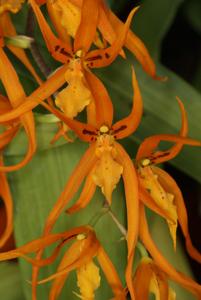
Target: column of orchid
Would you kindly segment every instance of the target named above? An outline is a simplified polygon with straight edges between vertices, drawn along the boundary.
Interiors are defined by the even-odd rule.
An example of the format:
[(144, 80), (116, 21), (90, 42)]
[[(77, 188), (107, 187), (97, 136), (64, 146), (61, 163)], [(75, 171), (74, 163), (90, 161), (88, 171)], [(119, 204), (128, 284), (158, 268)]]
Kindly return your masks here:
[[(130, 50), (141, 64), (144, 70), (154, 79), (161, 79), (156, 76), (155, 65), (141, 40), (129, 29), (132, 19), (139, 7), (133, 9), (124, 24), (118, 19), (102, 0), (50, 0), (44, 1), (28, 0), (33, 11), (48, 50), (56, 61), (60, 62), (61, 66), (43, 82), (38, 76), (27, 57), (25, 51), (15, 46), (8, 46), (13, 53), (22, 61), (40, 85), (31, 95), (26, 95), (16, 72), (5, 51), (7, 36), (11, 39), (16, 33), (9, 14), (17, 12), (21, 7), (21, 1), (10, 1), (0, 4), (0, 30), (1, 36), (0, 59), (0, 77), (7, 96), (0, 95), (0, 122), (4, 131), (0, 134), (1, 148), (0, 173), (0, 192), (4, 203), (7, 216), (6, 228), (0, 238), (0, 248), (6, 243), (13, 231), (13, 203), (6, 176), (6, 172), (17, 170), (29, 162), (33, 156), (37, 147), (33, 110), (36, 106), (41, 105), (60, 119), (58, 132), (53, 139), (64, 138), (71, 142), (68, 130), (73, 130), (81, 140), (90, 145), (74, 170), (60, 195), (45, 221), (43, 230), (40, 237), (21, 247), (0, 254), (0, 260), (4, 260), (22, 257), (33, 265), (32, 282), (32, 299), (37, 300), (37, 285), (52, 280), (49, 299), (58, 299), (70, 272), (76, 270), (78, 288), (77, 297), (86, 300), (95, 299), (95, 291), (101, 287), (101, 277), (99, 271), (101, 267), (110, 286), (115, 299), (149, 299), (149, 294), (154, 293), (159, 300), (177, 299), (175, 293), (170, 287), (167, 280), (171, 279), (177, 282), (201, 299), (201, 286), (190, 278), (174, 269), (156, 247), (149, 232), (145, 211), (145, 205), (167, 221), (174, 248), (176, 248), (176, 231), (178, 222), (186, 241), (186, 247), (190, 256), (201, 263), (201, 255), (193, 246), (189, 235), (187, 214), (182, 194), (173, 178), (156, 165), (174, 158), (181, 150), (184, 145), (201, 146), (201, 142), (188, 138), (188, 126), (186, 112), (181, 100), (177, 99), (181, 111), (182, 123), (179, 135), (157, 135), (146, 138), (140, 146), (134, 161), (118, 141), (129, 136), (135, 132), (141, 120), (143, 112), (143, 102), (133, 65), (131, 69), (131, 82), (133, 87), (132, 108), (129, 115), (115, 123), (113, 121), (113, 111), (115, 107), (104, 85), (94, 73), (93, 68), (108, 67), (119, 55), (126, 60), (124, 47)], [(52, 233), (55, 224), (66, 209), (69, 214), (79, 213), (93, 198), (96, 187), (100, 188), (105, 198), (104, 206), (112, 212), (112, 193), (122, 176), (124, 186), (127, 215), (127, 228), (119, 226), (126, 239), (127, 247), (127, 265), (125, 271), (126, 286), (123, 285), (109, 256), (104, 250), (96, 236), (95, 227), (87, 225), (74, 228), (61, 233)], [(3, 150), (13, 139), (21, 126), (25, 130), (29, 143), (27, 153), (21, 162), (13, 166), (3, 166)], [(73, 241), (61, 259), (57, 269), (53, 275), (38, 281), (39, 270), (54, 262), (63, 246)], [(135, 251), (136, 247), (141, 249), (142, 258), (134, 273), (133, 269)], [(159, 141), (171, 141), (174, 145), (165, 151), (158, 151)], [(72, 207), (67, 206), (84, 181), (84, 184), (79, 198)], [(43, 253), (47, 246), (57, 243), (51, 257), (44, 258)], [(56, 34), (52, 30), (40, 9), (45, 5)], [(86, 122), (80, 122), (77, 118), (78, 114), (85, 110), (86, 114)], [(35, 258), (28, 256), (29, 253), (35, 253)], [(97, 257), (99, 265), (93, 260)]]

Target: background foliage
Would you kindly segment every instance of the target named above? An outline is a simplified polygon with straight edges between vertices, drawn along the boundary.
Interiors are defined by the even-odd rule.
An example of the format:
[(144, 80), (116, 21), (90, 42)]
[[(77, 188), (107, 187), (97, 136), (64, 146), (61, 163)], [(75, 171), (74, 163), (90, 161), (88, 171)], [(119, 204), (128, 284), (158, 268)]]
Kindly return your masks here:
[[(201, 29), (200, 0), (194, 0), (145, 0), (134, 3), (142, 5), (133, 22), (132, 28), (145, 43), (157, 63), (158, 75), (168, 76), (168, 82), (155, 82), (144, 73), (133, 57), (128, 54), (129, 63), (119, 59), (110, 67), (98, 73), (108, 88), (115, 107), (115, 118), (119, 119), (129, 113), (131, 106), (132, 92), (130, 63), (135, 66), (143, 97), (145, 109), (142, 123), (134, 136), (123, 142), (131, 156), (135, 157), (137, 146), (144, 137), (159, 133), (178, 133), (180, 125), (180, 113), (174, 96), (178, 95), (183, 101), (187, 110), (189, 119), (190, 136), (199, 139), (201, 130), (199, 120), (201, 108), (200, 84), (201, 80), (201, 44), (200, 39)], [(36, 123), (37, 127), (38, 147), (37, 154), (29, 164), (21, 170), (8, 175), (15, 203), (15, 229), (16, 245), (21, 245), (41, 235), (45, 218), (59, 195), (76, 163), (87, 146), (78, 141), (72, 144), (66, 144), (63, 140), (53, 146), (49, 143), (57, 129), (56, 123), (47, 124), (47, 117), (41, 116), (42, 111), (37, 107)], [(19, 268), (17, 262), (0, 264), (0, 295), (4, 295), (5, 300), (30, 299), (30, 285), (25, 281), (30, 279), (31, 267), (26, 263), (20, 261)], [(125, 262), (125, 243), (120, 241), (121, 235), (107, 214), (100, 221), (96, 227), (98, 236), (113, 260), (122, 278)], [(173, 251), (164, 222), (150, 214), (152, 221), (152, 230), (156, 240), (167, 257), (181, 270), (190, 273), (189, 263), (180, 244), (175, 255)], [(185, 147), (181, 154), (171, 162), (172, 166), (180, 171), (180, 177), (185, 179), (187, 175), (193, 179), (198, 191), (196, 196), (199, 196), (201, 177), (200, 150), (189, 147)], [(77, 224), (85, 224), (100, 209), (103, 200), (101, 195), (98, 191), (87, 210), (68, 218), (64, 213), (56, 226), (55, 231), (62, 231)], [(19, 160), (26, 150), (26, 138), (22, 130), (6, 150), (6, 163), (12, 164)], [(20, 76), (21, 81), (28, 94), (37, 86), (28, 72), (9, 52), (9, 56), (12, 60)], [(112, 208), (121, 222), (125, 224), (125, 212), (123, 191), (121, 185), (114, 194)], [(133, 6), (133, 1), (120, 0), (116, 1), (110, 0), (110, 5), (121, 18), (125, 19), (129, 11)], [(57, 65), (46, 51), (39, 29), (35, 27), (35, 36), (41, 52), (49, 67), (53, 70)], [(27, 9), (28, 5), (25, 5), (23, 10), (13, 17), (18, 33), (24, 34), (26, 29)], [(76, 290), (74, 274), (67, 284), (61, 299), (76, 299), (71, 290)], [(109, 299), (110, 295), (106, 283), (103, 281), (103, 286), (96, 299)], [(39, 288), (39, 299), (47, 299), (47, 292), (49, 285), (47, 284)], [(185, 300), (194, 299), (191, 295), (178, 288), (178, 298)], [(55, 265), (40, 273), (42, 277), (51, 273)], [(183, 33), (176, 37), (171, 32), (179, 31), (182, 23)], [(187, 43), (189, 33), (191, 44)], [(198, 49), (194, 47), (194, 43), (198, 44)], [(108, 235), (112, 237), (108, 242)], [(189, 80), (188, 84), (184, 79)], [(195, 205), (200, 205), (197, 201)], [(160, 226), (160, 231), (156, 230)], [(176, 71), (180, 76), (176, 75)]]

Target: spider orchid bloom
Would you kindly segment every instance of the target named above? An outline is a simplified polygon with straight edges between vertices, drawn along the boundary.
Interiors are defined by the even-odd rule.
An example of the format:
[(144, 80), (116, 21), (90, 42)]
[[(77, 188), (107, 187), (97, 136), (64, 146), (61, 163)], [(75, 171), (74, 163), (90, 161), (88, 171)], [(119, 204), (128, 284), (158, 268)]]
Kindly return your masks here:
[[(190, 256), (199, 262), (201, 262), (201, 254), (196, 250), (192, 244), (188, 228), (188, 218), (184, 200), (181, 192), (177, 184), (169, 174), (155, 165), (172, 159), (179, 153), (184, 145), (201, 146), (201, 142), (185, 137), (187, 135), (188, 127), (186, 113), (182, 102), (178, 99), (182, 114), (182, 127), (180, 131), (180, 136), (168, 135), (158, 135), (147, 138), (142, 143), (139, 148), (136, 159), (138, 166), (138, 174), (140, 194), (140, 198), (144, 204), (165, 218), (168, 224), (174, 247), (176, 250), (176, 238), (177, 222), (179, 222), (186, 241), (186, 247)], [(168, 150), (164, 151), (155, 151), (161, 141), (167, 141), (177, 143)], [(154, 203), (163, 211), (163, 213), (159, 212), (150, 205)]]
[(176, 300), (176, 295), (174, 291), (168, 286), (168, 279), (166, 274), (162, 271), (160, 269), (157, 265), (152, 259), (148, 257), (144, 257), (140, 262), (135, 273), (133, 283), (137, 299), (149, 300), (149, 294), (152, 293), (155, 295), (155, 299), (158, 300)]
[[(14, 68), (4, 52), (4, 51), (0, 46), (0, 78), (7, 93), (10, 103), (11, 107), (14, 108), (18, 106), (26, 100), (26, 96), (25, 93)], [(26, 154), (23, 160), (15, 165), (11, 166), (0, 166), (0, 172), (8, 172), (12, 171), (17, 170), (22, 167), (29, 162), (33, 155), (36, 149), (36, 145), (35, 130), (34, 121), (32, 112), (28, 112), (20, 116), (18, 121), (24, 128), (29, 141), (28, 149)], [(10, 131), (15, 130), (11, 127)], [(10, 122), (11, 121), (7, 121), (3, 123)]]
[[(0, 6), (0, 38), (2, 39), (1, 43), (3, 44), (3, 38), (6, 37), (12, 37), (17, 35), (15, 28), (10, 17), (10, 13), (16, 13), (21, 9), (22, 3), (25, 1), (21, 0), (10, 0), (8, 1), (1, 1)], [(6, 45), (9, 50), (23, 63), (30, 72), (37, 82), (37, 83), (41, 84), (42, 82), (41, 80), (35, 71), (28, 58), (24, 50), (12, 45)]]
[[(58, 234), (51, 234), (31, 242), (14, 250), (0, 254), (0, 260), (6, 260), (18, 257), (22, 257), (33, 264), (43, 267), (52, 263), (58, 255), (61, 249), (69, 242), (73, 240), (73, 244), (68, 248), (63, 256), (55, 273), (52, 275), (38, 282), (38, 284), (53, 280), (52, 285), (50, 290), (49, 299), (54, 300), (58, 299), (59, 296), (70, 272), (76, 269), (77, 277), (77, 284), (80, 290), (80, 294), (75, 293), (80, 299), (94, 299), (94, 292), (100, 285), (101, 278), (99, 272), (99, 268), (92, 259), (96, 257), (114, 294), (115, 298), (121, 300), (125, 299), (125, 292), (121, 282), (113, 264), (97, 239), (94, 230), (88, 226), (79, 226), (81, 227), (74, 228), (66, 232)], [(28, 253), (36, 252), (47, 247), (58, 241), (59, 243), (55, 248), (51, 256), (47, 258), (39, 260), (35, 260), (27, 256)]]
[(162, 271), (166, 274), (169, 279), (174, 281), (178, 283), (191, 292), (200, 300), (201, 298), (201, 285), (200, 285), (187, 276), (176, 270), (163, 256), (155, 244), (149, 232), (148, 225), (146, 219), (145, 213), (144, 206), (141, 202), (140, 204), (140, 219), (139, 236), (146, 249), (147, 249), (151, 256), (154, 262), (158, 267)]
[[(33, 0), (29, 0), (30, 3), (33, 9), (48, 49), (54, 58), (64, 64), (69, 65), (64, 75), (65, 79), (68, 84), (68, 86), (58, 93), (54, 103), (63, 111), (68, 118), (73, 118), (86, 107), (89, 109), (87, 111), (89, 122), (94, 124), (95, 114), (94, 101), (86, 79), (85, 72), (87, 72), (89, 68), (98, 68), (110, 65), (114, 61), (124, 44), (132, 18), (137, 9), (138, 8), (133, 9), (129, 15), (118, 37), (111, 46), (105, 49), (91, 50), (90, 52), (90, 46), (93, 41), (96, 30), (96, 22), (98, 11), (96, 8), (96, 1), (85, 1), (83, 8), (83, 14), (80, 25), (74, 40), (73, 45), (72, 46), (68, 40), (64, 41), (54, 35), (35, 1)], [(87, 16), (89, 12), (91, 16)]]
[[(66, 33), (75, 39), (79, 36), (84, 35), (86, 31), (85, 25), (86, 26), (89, 19), (94, 26), (94, 29), (90, 29), (91, 31), (96, 30), (93, 34), (93, 42), (99, 47), (103, 47), (101, 41), (97, 33), (97, 29), (101, 33), (103, 40), (113, 45), (113, 43), (121, 31), (123, 26), (123, 23), (112, 12), (106, 5), (104, 1), (93, 0), (70, 0), (66, 1), (62, 0), (58, 0), (53, 2), (49, 0), (37, 0), (36, 2), (40, 4), (46, 3), (49, 14), (60, 37), (64, 40), (66, 40)], [(129, 31), (125, 41), (125, 47), (129, 49), (136, 57), (141, 64), (144, 70), (153, 78), (157, 79), (155, 65), (146, 48), (142, 41), (130, 30)]]
[[(135, 168), (129, 156), (120, 144), (116, 140), (121, 139), (128, 136), (134, 132), (138, 126), (141, 119), (143, 109), (141, 96), (136, 78), (132, 69), (132, 81), (134, 90), (133, 107), (129, 116), (119, 121), (112, 125), (113, 113), (113, 106), (108, 94), (104, 86), (98, 78), (92, 73), (87, 72), (86, 75), (95, 101), (97, 117), (97, 126), (95, 127), (89, 124), (85, 124), (78, 121), (69, 119), (61, 112), (45, 103), (44, 106), (52, 112), (70, 127), (84, 141), (90, 144), (88, 149), (82, 158), (69, 179), (65, 188), (49, 215), (47, 219), (44, 231), (44, 235), (48, 234), (52, 229), (56, 221), (63, 210), (79, 188), (83, 180), (86, 178), (85, 184), (80, 197), (73, 207), (69, 208), (68, 212), (72, 213), (86, 206), (91, 199), (95, 191), (96, 186), (100, 186), (102, 191), (105, 196), (108, 203), (111, 203), (112, 193), (121, 177), (123, 177), (126, 197), (128, 233), (127, 232), (128, 261), (126, 271), (126, 280), (128, 288), (132, 298), (135, 299), (132, 282), (132, 266), (135, 246), (138, 234), (138, 185)], [(36, 281), (38, 269), (36, 269), (33, 276)], [(36, 258), (41, 259), (42, 252), (40, 252)]]

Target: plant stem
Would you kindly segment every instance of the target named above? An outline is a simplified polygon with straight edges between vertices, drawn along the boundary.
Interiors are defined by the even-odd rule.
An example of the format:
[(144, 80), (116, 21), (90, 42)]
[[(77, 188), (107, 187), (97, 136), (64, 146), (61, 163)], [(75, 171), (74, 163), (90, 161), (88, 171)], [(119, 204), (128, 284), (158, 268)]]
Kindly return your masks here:
[[(46, 78), (49, 76), (52, 71), (46, 63), (43, 58), (35, 41), (35, 39), (31, 44), (30, 50), (33, 57), (40, 70), (45, 77)], [(31, 7), (30, 6), (28, 13), (26, 30), (26, 34), (32, 38), (34, 39), (34, 33), (35, 21), (33, 11)]]

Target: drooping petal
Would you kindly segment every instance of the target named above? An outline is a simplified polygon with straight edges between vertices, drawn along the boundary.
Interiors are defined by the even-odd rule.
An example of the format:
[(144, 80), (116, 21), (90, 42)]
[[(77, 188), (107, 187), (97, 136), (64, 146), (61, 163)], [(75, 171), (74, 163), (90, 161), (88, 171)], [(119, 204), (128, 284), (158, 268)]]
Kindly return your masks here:
[(1, 152), (5, 146), (8, 145), (15, 136), (19, 128), (19, 125), (16, 125), (16, 126), (9, 128), (2, 133), (0, 135), (0, 146)]
[(167, 192), (174, 194), (174, 201), (177, 208), (178, 220), (182, 230), (184, 236), (186, 241), (186, 247), (189, 254), (189, 255), (200, 263), (201, 263), (201, 255), (198, 250), (196, 250), (192, 243), (189, 232), (188, 227), (188, 218), (184, 200), (181, 192), (177, 184), (174, 180), (168, 173), (161, 169), (157, 167), (153, 167), (154, 173), (158, 175), (158, 179), (161, 184)]
[(168, 288), (167, 276), (161, 271), (153, 261), (151, 258), (145, 257), (140, 261), (140, 262), (137, 268), (134, 279), (134, 286), (137, 297), (137, 298), (147, 300), (149, 299), (149, 293), (153, 293), (155, 295), (156, 299), (157, 300), (168, 300), (169, 289)]
[(133, 66), (132, 68), (132, 82), (134, 93), (132, 110), (128, 117), (125, 118), (117, 122), (112, 126), (113, 134), (115, 135), (116, 139), (121, 139), (132, 134), (137, 128), (141, 120), (141, 119), (143, 112), (143, 104), (141, 95), (136, 77)]
[[(95, 155), (95, 146), (91, 145), (88, 150), (84, 154), (76, 168), (75, 168), (66, 185), (64, 189), (51, 211), (47, 218), (43, 234), (45, 236), (49, 234), (62, 211), (68, 203), (78, 190), (82, 182), (94, 166), (95, 163), (97, 159)], [(39, 270), (38, 266), (33, 269), (32, 277), (32, 281), (33, 285), (32, 294), (33, 299), (36, 299), (36, 289), (37, 279)], [(42, 256), (43, 252), (43, 250), (42, 250), (37, 253), (36, 259), (40, 260)]]
[[(142, 41), (130, 30), (129, 29), (125, 42), (125, 47), (126, 47), (135, 55), (137, 59), (140, 63), (147, 74), (148, 74), (155, 79), (157, 79), (156, 72), (156, 67), (147, 49)], [(123, 24), (115, 15), (112, 11), (109, 10), (108, 13), (109, 20), (111, 23), (117, 35), (117, 37), (122, 29), (123, 25)]]
[(135, 299), (135, 295), (132, 282), (132, 275), (133, 259), (135, 250), (135, 246), (137, 242), (139, 222), (139, 201), (138, 184), (137, 175), (133, 164), (130, 158), (124, 149), (119, 143), (115, 143), (115, 148), (117, 149), (118, 153), (117, 161), (120, 162), (123, 167), (123, 179), (124, 183), (125, 193), (127, 212), (127, 239), (128, 253), (127, 257), (128, 261), (126, 269), (126, 282), (132, 299)]
[(13, 120), (19, 117), (25, 113), (33, 109), (37, 106), (44, 100), (46, 99), (65, 83), (65, 79), (64, 75), (66, 70), (66, 66), (64, 66), (60, 68), (43, 83), (42, 83), (40, 87), (37, 88), (31, 95), (26, 98), (26, 101), (11, 111), (2, 115), (0, 115), (0, 123), (5, 123), (5, 122)]
[[(156, 136), (149, 137), (144, 140), (141, 144), (138, 150), (137, 157), (138, 160), (144, 157), (148, 157), (151, 156), (157, 163), (161, 163), (169, 160), (174, 158), (181, 150), (184, 145), (183, 143), (179, 143), (179, 142), (172, 146), (169, 150), (163, 151), (156, 151), (157, 148), (160, 142), (164, 140), (166, 135), (154, 135)], [(184, 137), (186, 137), (188, 132), (188, 125), (187, 114), (185, 110), (184, 106), (181, 100), (177, 97), (176, 98), (177, 100), (180, 108), (182, 120), (181, 128), (180, 131), (179, 136)]]
[(67, 209), (66, 212), (70, 214), (74, 213), (86, 207), (92, 198), (95, 192), (96, 188), (96, 186), (92, 178), (92, 173), (89, 173), (89, 174), (86, 179), (85, 183), (79, 198), (74, 205)]
[(36, 17), (42, 33), (44, 39), (46, 43), (48, 49), (52, 56), (57, 60), (63, 63), (69, 63), (72, 56), (72, 51), (71, 47), (66, 41), (64, 42), (59, 39), (54, 35), (45, 19), (38, 6), (35, 2), (35, 0), (29, 0), (29, 4), (30, 3), (32, 7)]
[[(60, 272), (62, 270), (67, 266), (72, 264), (73, 262), (77, 260), (80, 255), (80, 249), (82, 242), (83, 241), (78, 241), (74, 243), (73, 243), (65, 253), (57, 269), (56, 273)], [(53, 282), (52, 283), (49, 296), (49, 300), (54, 300), (58, 299), (59, 296), (67, 278), (69, 273), (67, 273), (62, 276), (55, 278)]]
[[(44, 279), (39, 281), (38, 284), (41, 284), (47, 282), (64, 275), (69, 272), (75, 269), (77, 269), (86, 264), (97, 254), (99, 247), (99, 243), (96, 239), (95, 240), (93, 235), (89, 235), (86, 239), (86, 243), (82, 244), (80, 250), (80, 254), (78, 258), (73, 261), (70, 265), (67, 265), (61, 270), (50, 276)], [(32, 280), (32, 284), (33, 286), (33, 282)]]
[[(42, 82), (42, 81), (36, 72), (34, 68), (31, 64), (24, 50), (17, 47), (11, 45), (7, 45), (7, 46), (12, 53), (23, 63), (33, 76), (38, 83), (41, 84)], [(0, 27), (1, 27), (3, 31), (3, 35), (6, 36), (10, 37), (18, 35), (17, 34), (14, 26), (12, 23), (10, 16), (8, 12), (6, 12), (0, 16)]]
[(112, 290), (115, 297), (115, 299), (121, 300), (126, 299), (125, 296), (125, 292), (123, 286), (116, 270), (112, 262), (103, 248), (103, 247), (100, 246), (100, 247), (97, 254), (97, 258), (100, 265)]
[(140, 199), (143, 203), (146, 206), (157, 214), (166, 219), (173, 221), (173, 219), (169, 211), (168, 211), (164, 209), (160, 206), (159, 207), (155, 201), (154, 202), (149, 192), (140, 185), (139, 186), (139, 191)]
[(76, 53), (79, 49), (80, 50), (84, 51), (84, 53), (88, 52), (89, 49), (95, 37), (98, 22), (100, 1), (98, 0), (84, 0), (82, 4), (81, 15), (81, 21), (76, 33), (74, 43), (74, 50)]
[(129, 15), (124, 26), (122, 26), (121, 30), (112, 45), (105, 49), (92, 50), (86, 55), (85, 60), (86, 66), (90, 68), (98, 68), (107, 66), (111, 64), (115, 59), (118, 55), (121, 49), (124, 45), (129, 28), (132, 18), (136, 11), (137, 11), (138, 7), (132, 10)]
[(73, 36), (75, 33), (79, 24), (80, 20), (80, 9), (75, 6), (68, 1), (60, 0), (54, 1), (48, 0), (46, 1), (46, 5), (48, 12), (48, 14), (60, 39), (66, 43), (70, 44), (70, 36)]
[(155, 169), (150, 166), (146, 166), (148, 167), (143, 167), (138, 169), (138, 172), (139, 176), (138, 176), (140, 184), (144, 189), (148, 191), (150, 195), (153, 200), (157, 205), (157, 206), (162, 208), (162, 210), (167, 211), (169, 215), (170, 213), (171, 219), (165, 220), (167, 221), (171, 236), (173, 241), (174, 249), (176, 249), (176, 241), (177, 219), (177, 210), (176, 206), (174, 202), (174, 194), (170, 193), (167, 192), (159, 182), (157, 174), (155, 174), (154, 170)]
[[(14, 68), (7, 57), (3, 50), (0, 47), (0, 77), (5, 88), (11, 104), (14, 108), (18, 106), (25, 101), (26, 96), (24, 92), (23, 88), (16, 73)], [(35, 127), (34, 122), (33, 116), (31, 111), (20, 117), (20, 121), (21, 121), (23, 125), (29, 141), (28, 149), (26, 154), (23, 160), (19, 163), (14, 166), (1, 166), (0, 171), (11, 171), (16, 170), (20, 168), (30, 161), (36, 149)]]
[(140, 238), (142, 241), (144, 245), (151, 255), (153, 259), (155, 262), (164, 273), (166, 273), (169, 278), (175, 281), (194, 294), (200, 299), (201, 291), (201, 285), (200, 285), (187, 276), (175, 270), (173, 266), (165, 259), (156, 246), (150, 235), (146, 219), (143, 205), (141, 203), (140, 208), (140, 231), (139, 229)]
[(92, 73), (90, 71), (86, 71), (85, 73), (85, 77), (88, 84), (91, 92), (95, 101), (97, 126), (98, 128), (103, 125), (110, 127), (112, 123), (113, 117), (113, 107), (112, 102), (110, 98), (106, 89), (101, 81)]

